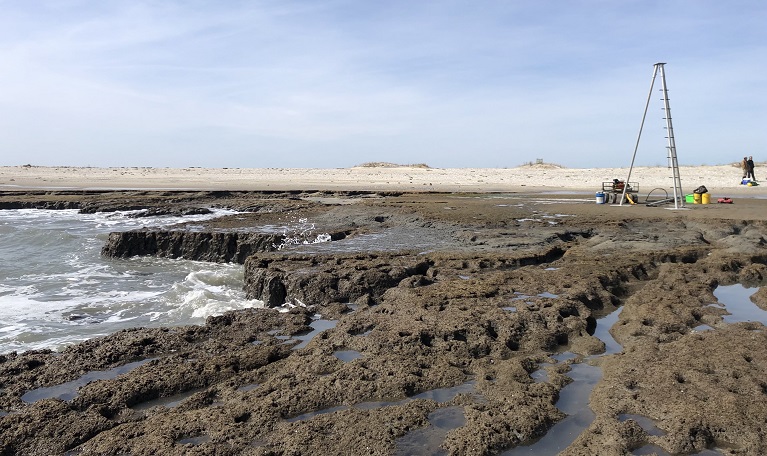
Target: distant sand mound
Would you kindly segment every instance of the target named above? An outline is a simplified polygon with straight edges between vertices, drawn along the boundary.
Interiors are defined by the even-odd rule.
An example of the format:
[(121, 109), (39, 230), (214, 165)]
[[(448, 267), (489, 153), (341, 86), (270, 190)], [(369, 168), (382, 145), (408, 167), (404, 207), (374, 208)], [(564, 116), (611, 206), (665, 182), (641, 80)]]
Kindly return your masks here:
[(528, 162), (523, 164), (518, 167), (522, 168), (545, 169), (564, 169), (565, 167), (561, 165), (553, 163), (545, 163), (541, 161), (535, 162)]
[(368, 162), (354, 167), (373, 168), (431, 168), (426, 164), (422, 163), (416, 164), (398, 164), (386, 162)]

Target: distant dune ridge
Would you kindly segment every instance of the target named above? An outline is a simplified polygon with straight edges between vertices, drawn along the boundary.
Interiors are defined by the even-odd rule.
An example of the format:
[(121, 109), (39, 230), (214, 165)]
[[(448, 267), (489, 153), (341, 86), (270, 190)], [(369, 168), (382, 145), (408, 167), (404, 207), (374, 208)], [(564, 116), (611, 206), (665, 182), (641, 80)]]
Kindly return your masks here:
[(404, 165), (387, 162), (367, 162), (354, 167), (371, 168), (431, 168), (426, 164), (422, 163), (416, 164), (404, 164)]
[(520, 166), (520, 168), (526, 168), (547, 169), (564, 169), (565, 167), (561, 165), (552, 163), (546, 163), (542, 161), (538, 161), (534, 162), (528, 162)]

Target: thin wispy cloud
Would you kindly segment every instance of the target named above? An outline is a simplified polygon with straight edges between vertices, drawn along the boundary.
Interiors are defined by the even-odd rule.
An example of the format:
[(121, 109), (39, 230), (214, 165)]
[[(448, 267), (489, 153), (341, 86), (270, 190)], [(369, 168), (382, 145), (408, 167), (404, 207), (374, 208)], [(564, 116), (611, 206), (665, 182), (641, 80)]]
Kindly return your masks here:
[[(6, 164), (121, 166), (333, 166), (350, 166), (368, 161), (425, 162), (437, 167), (514, 166), (537, 158), (577, 167), (626, 165), (634, 144), (654, 63), (666, 62), (680, 161), (688, 164), (732, 162), (748, 148), (756, 156), (767, 144), (761, 129), (766, 120), (762, 76), (767, 66), (764, 26), (767, 10), (760, 2), (666, 1), (662, 2), (593, 0), (522, 2), (490, 1), (358, 2), (350, 1), (104, 2), (74, 1), (0, 2), (0, 144)], [(648, 117), (647, 150), (640, 150), (639, 162), (652, 165), (666, 162), (659, 100)]]

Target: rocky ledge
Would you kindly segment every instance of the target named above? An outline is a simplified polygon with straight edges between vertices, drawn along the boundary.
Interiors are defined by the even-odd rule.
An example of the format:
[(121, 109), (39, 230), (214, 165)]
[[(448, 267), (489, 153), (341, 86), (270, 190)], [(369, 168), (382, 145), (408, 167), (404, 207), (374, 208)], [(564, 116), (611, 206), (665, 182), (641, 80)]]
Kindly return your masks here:
[[(246, 259), (255, 253), (275, 251), (294, 238), (284, 234), (268, 234), (249, 232), (204, 231), (200, 232), (181, 230), (158, 230), (143, 229), (111, 233), (102, 251), (103, 255), (115, 258), (128, 258), (134, 256), (153, 256), (165, 258), (180, 258), (197, 261), (245, 263)], [(346, 232), (335, 232), (327, 235), (329, 240), (339, 240), (346, 236)]]
[[(5, 454), (214, 454), (223, 455), (378, 454), (441, 452), (456, 455), (489, 455), (553, 438), (564, 455), (622, 455), (637, 451), (685, 455), (714, 450), (722, 454), (758, 455), (767, 453), (764, 419), (767, 414), (767, 330), (758, 321), (732, 321), (714, 294), (719, 286), (740, 283), (757, 289), (750, 299), (757, 312), (767, 307), (767, 248), (764, 200), (673, 213), (663, 208), (606, 208), (579, 199), (536, 195), (476, 195), (412, 194), (367, 196), (338, 195), (287, 197), (282, 207), (269, 196), (271, 210), (224, 217), (195, 227), (183, 226), (116, 239), (121, 254), (192, 255), (217, 261), (244, 261), (246, 293), (280, 309), (248, 309), (209, 318), (203, 326), (127, 330), (62, 349), (0, 355), (0, 453)], [(279, 251), (247, 251), (247, 231), (266, 226), (294, 226), (297, 220), (310, 220), (314, 234), (345, 233), (335, 241), (287, 245)], [(558, 406), (573, 384), (592, 413), (569, 439), (556, 426), (569, 418)], [(582, 390), (584, 370), (597, 378)], [(163, 247), (145, 246), (153, 235)], [(218, 246), (194, 250), (195, 242)]]

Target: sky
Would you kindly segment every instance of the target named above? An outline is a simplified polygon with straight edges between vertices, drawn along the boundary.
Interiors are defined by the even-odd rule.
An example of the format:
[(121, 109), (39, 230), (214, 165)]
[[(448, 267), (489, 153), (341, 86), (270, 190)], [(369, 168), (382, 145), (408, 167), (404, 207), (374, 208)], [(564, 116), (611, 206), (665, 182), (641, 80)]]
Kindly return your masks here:
[[(127, 0), (0, 0), (0, 161), (1, 165), (257, 168), (345, 168), (371, 162), (426, 164), (435, 168), (514, 167), (539, 160), (575, 168), (628, 166), (636, 148), (636, 165), (668, 166), (660, 74), (650, 92), (655, 63), (663, 62), (678, 160), (681, 165), (726, 164), (753, 154), (755, 161), (767, 161), (767, 2), (760, 0), (395, 0), (374, 1), (346, 0)], [(646, 103), (647, 116), (638, 142)]]

